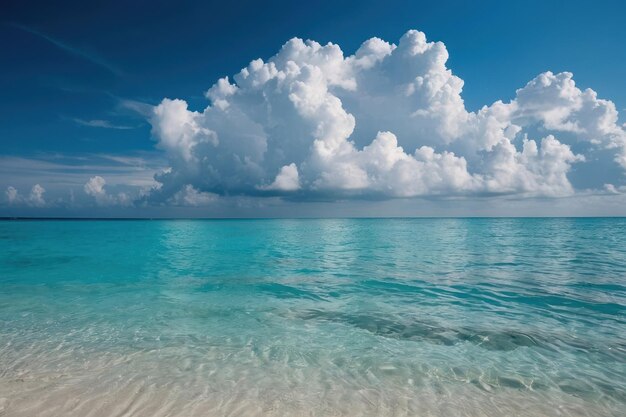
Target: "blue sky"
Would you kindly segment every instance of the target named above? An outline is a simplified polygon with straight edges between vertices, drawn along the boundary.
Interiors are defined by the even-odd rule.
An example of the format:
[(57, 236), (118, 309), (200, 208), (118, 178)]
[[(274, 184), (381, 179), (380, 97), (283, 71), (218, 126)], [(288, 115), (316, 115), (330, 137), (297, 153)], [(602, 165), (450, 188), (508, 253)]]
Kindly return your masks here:
[[(620, 1), (426, 2), (316, 2), (306, 6), (293, 2), (131, 2), (21, 2), (5, 2), (1, 7), (0, 50), (4, 62), (0, 69), (0, 188), (8, 190), (0, 204), (0, 215), (127, 215), (138, 216), (307, 215), (430, 215), (442, 212), (447, 215), (621, 214), (624, 168), (617, 162), (626, 102), (625, 6)], [(539, 100), (564, 110), (533, 89), (529, 104), (501, 123), (520, 126), (520, 132), (506, 138), (519, 153), (518, 177), (501, 179), (501, 168), (485, 169), (493, 160), (476, 157), (500, 147), (473, 136), (479, 124), (457, 128), (458, 132), (438, 132), (455, 114), (434, 114), (442, 105), (417, 97), (410, 103), (398, 103), (382, 95), (376, 102), (411, 107), (410, 116), (420, 109), (434, 125), (417, 125), (384, 114), (390, 108), (358, 107), (375, 93), (361, 87), (374, 84), (371, 72), (355, 74), (356, 92), (334, 81), (347, 75), (323, 69), (329, 94), (340, 99), (346, 114), (356, 119), (344, 140), (355, 144), (353, 164), (337, 156), (320, 162), (319, 156), (289, 150), (273, 129), (290, 129), (291, 136), (308, 137), (296, 147), (309, 146), (317, 139), (309, 124), (328, 125), (330, 121), (281, 115), (276, 128), (255, 120), (269, 144), (257, 168), (264, 172), (251, 179), (248, 167), (237, 172), (230, 161), (248, 158), (239, 150), (221, 154), (224, 143), (251, 134), (252, 130), (218, 129), (228, 118), (210, 114), (196, 123), (212, 133), (194, 131), (192, 156), (180, 151), (184, 141), (169, 136), (171, 115), (183, 111), (165, 103), (158, 118), (151, 112), (166, 98), (186, 100), (186, 111), (201, 111), (216, 102), (203, 94), (223, 76), (232, 78), (257, 57), (267, 62), (292, 37), (339, 45), (345, 58), (355, 53), (363, 42), (375, 36), (395, 46), (410, 28), (424, 32), (428, 42), (443, 41), (449, 58), (438, 74), (449, 70), (461, 81), (465, 112), (473, 114), (499, 100), (508, 103), (516, 99), (516, 92), (540, 74), (550, 70), (564, 92), (571, 78), (557, 76), (570, 71), (580, 92), (567, 116), (555, 121), (548, 109), (528, 120), (528, 110), (537, 108)], [(412, 167), (373, 171), (370, 156), (360, 153), (369, 143), (388, 144), (395, 140), (404, 150)], [(579, 110), (603, 104), (583, 95), (585, 88), (592, 88), (600, 99), (611, 100), (620, 116), (611, 128), (589, 121), (597, 112)], [(250, 115), (253, 92), (240, 86), (229, 110)], [(546, 155), (541, 140), (549, 135), (572, 152)], [(444, 166), (439, 156), (450, 152), (465, 159), (468, 168), (460, 174), (455, 160)], [(539, 155), (531, 164), (523, 153), (523, 139), (535, 140)], [(339, 183), (325, 180), (342, 178), (337, 168), (364, 171)], [(400, 173), (409, 177), (407, 184), (382, 182)], [(420, 73), (402, 75), (395, 69), (384, 76), (414, 80)], [(412, 155), (421, 145), (434, 149), (434, 160), (424, 153)], [(42, 203), (31, 188), (37, 183), (46, 190)], [(375, 142), (377, 131), (392, 132), (397, 139), (382, 137)], [(214, 157), (218, 159), (190, 168), (190, 163)], [(162, 190), (151, 191), (156, 173)], [(486, 117), (502, 117), (494, 107)], [(438, 179), (421, 180), (435, 170)], [(469, 151), (464, 143), (481, 142)], [(411, 63), (401, 62), (398, 68), (408, 68)], [(169, 175), (157, 174), (170, 167)], [(454, 90), (455, 78), (447, 81)], [(296, 62), (302, 68), (312, 63)]]

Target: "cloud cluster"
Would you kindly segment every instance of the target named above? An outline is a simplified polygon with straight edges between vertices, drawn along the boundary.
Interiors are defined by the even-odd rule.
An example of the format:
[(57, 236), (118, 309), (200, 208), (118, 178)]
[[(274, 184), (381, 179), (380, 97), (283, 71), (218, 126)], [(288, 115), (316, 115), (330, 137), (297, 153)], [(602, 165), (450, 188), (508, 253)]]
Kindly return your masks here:
[(11, 215), (27, 213), (60, 213), (72, 211), (79, 216), (81, 209), (99, 207), (101, 214), (114, 207), (129, 209), (135, 206), (138, 200), (151, 189), (157, 185), (153, 177), (166, 164), (159, 151), (130, 154), (76, 154), (72, 155), (54, 154), (43, 154), (36, 158), (28, 158), (12, 156), (0, 156), (0, 185), (4, 191), (0, 197), (0, 209)]
[(26, 196), (21, 195), (17, 189), (12, 186), (8, 186), (5, 192), (6, 198), (9, 205), (26, 205), (32, 207), (43, 207), (46, 205), (46, 201), (44, 197), (44, 193), (46, 192), (45, 188), (38, 184), (35, 184), (31, 189), (30, 194)]
[(106, 181), (103, 177), (97, 175), (90, 178), (85, 184), (83, 188), (84, 192), (89, 196), (94, 198), (97, 205), (104, 206), (119, 205), (124, 206), (128, 206), (132, 204), (132, 200), (130, 196), (124, 192), (120, 192), (116, 195), (109, 194), (105, 189)]
[[(257, 58), (232, 78), (221, 78), (205, 93), (210, 103), (202, 112), (191, 110), (183, 99), (165, 99), (151, 112), (150, 121), (157, 146), (166, 152), (170, 167), (154, 177), (160, 184), (149, 197), (156, 201), (192, 204), (207, 203), (217, 195), (279, 195), (300, 198), (365, 196), (374, 198), (516, 194), (527, 196), (566, 196), (576, 192), (578, 186), (569, 177), (573, 164), (603, 163), (626, 169), (626, 131), (618, 123), (618, 114), (612, 101), (599, 99), (593, 89), (579, 90), (571, 73), (544, 72), (519, 89), (511, 102), (498, 101), (475, 112), (466, 110), (462, 97), (463, 81), (447, 68), (448, 52), (443, 42), (429, 42), (423, 32), (410, 30), (394, 45), (377, 38), (368, 39), (353, 55), (345, 57), (339, 46), (293, 38), (266, 62)], [(87, 191), (97, 199), (105, 200), (102, 189), (95, 181)], [(622, 178), (596, 178), (598, 189)], [(608, 161), (596, 162), (600, 155), (610, 155)]]
[(218, 197), (216, 194), (205, 192), (201, 192), (197, 190), (190, 185), (186, 185), (183, 189), (177, 192), (168, 202), (169, 203), (176, 206), (192, 206), (190, 207), (206, 206), (216, 201)]
[(194, 189), (218, 194), (375, 195), (390, 197), (516, 193), (539, 196), (561, 196), (575, 191), (567, 175), (573, 164), (585, 162), (585, 157), (572, 151), (572, 144), (586, 141), (592, 148), (616, 148), (615, 161), (626, 168), (626, 133), (617, 123), (617, 112), (612, 102), (598, 99), (594, 90), (578, 90), (570, 73), (543, 73), (517, 91), (515, 99), (508, 103), (499, 101), (476, 112), (466, 111), (461, 95), (463, 82), (446, 67), (448, 52), (442, 42), (428, 42), (422, 32), (408, 31), (396, 46), (375, 38), (366, 41), (353, 56), (345, 57), (338, 45), (291, 39), (268, 61), (254, 60), (234, 77), (234, 83), (223, 77), (205, 93), (212, 103), (202, 112), (190, 111), (185, 101), (165, 99), (154, 109), (151, 121), (158, 146), (167, 152), (172, 167), (155, 178), (163, 185), (156, 194), (158, 198), (170, 198), (190, 186)]

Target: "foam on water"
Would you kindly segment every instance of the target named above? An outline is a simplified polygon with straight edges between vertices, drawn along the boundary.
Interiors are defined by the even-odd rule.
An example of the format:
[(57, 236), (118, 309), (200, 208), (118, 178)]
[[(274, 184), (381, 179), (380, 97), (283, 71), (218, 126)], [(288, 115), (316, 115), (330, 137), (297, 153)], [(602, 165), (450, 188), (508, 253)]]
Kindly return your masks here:
[(0, 416), (31, 416), (290, 415), (455, 416), (622, 416), (626, 403), (626, 219), (383, 219), (379, 220), (345, 220), (0, 222)]

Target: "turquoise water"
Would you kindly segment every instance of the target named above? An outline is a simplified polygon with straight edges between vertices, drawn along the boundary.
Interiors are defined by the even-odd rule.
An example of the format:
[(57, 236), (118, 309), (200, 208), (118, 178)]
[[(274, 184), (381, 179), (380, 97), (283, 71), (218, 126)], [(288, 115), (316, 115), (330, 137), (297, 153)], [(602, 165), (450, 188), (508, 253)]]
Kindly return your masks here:
[(27, 416), (289, 415), (414, 416), (624, 416), (626, 409), (626, 219), (341, 219), (333, 220), (111, 221), (0, 221), (0, 416)]

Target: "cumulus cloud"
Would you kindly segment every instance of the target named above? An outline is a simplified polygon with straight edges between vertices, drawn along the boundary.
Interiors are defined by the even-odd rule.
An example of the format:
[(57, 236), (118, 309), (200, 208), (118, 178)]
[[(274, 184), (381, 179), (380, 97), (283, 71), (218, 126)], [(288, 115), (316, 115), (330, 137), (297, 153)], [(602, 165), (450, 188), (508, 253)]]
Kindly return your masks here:
[(9, 204), (13, 204), (17, 202), (19, 197), (19, 195), (17, 189), (11, 186), (10, 186), (6, 189), (5, 193)]
[(169, 202), (170, 203), (175, 205), (184, 206), (205, 206), (217, 200), (218, 196), (215, 194), (205, 192), (201, 192), (197, 190), (192, 186), (188, 184), (181, 190), (175, 194)]
[(26, 205), (32, 207), (45, 207), (47, 204), (43, 194), (47, 191), (39, 184), (35, 184), (31, 189), (30, 193), (26, 196), (21, 195), (17, 189), (12, 186), (8, 186), (5, 192), (6, 198), (9, 205)]
[(264, 190), (290, 191), (294, 191), (300, 189), (299, 179), (299, 175), (297, 167), (294, 162), (290, 164), (282, 167), (280, 171), (277, 175), (275, 179), (270, 185), (266, 186), (259, 187), (259, 189)]
[(127, 206), (132, 204), (132, 198), (125, 193), (121, 192), (116, 195), (109, 194), (105, 189), (106, 181), (102, 176), (93, 176), (85, 184), (83, 188), (85, 193), (89, 196), (93, 197), (99, 206), (118, 205)]
[(107, 195), (104, 189), (106, 182), (101, 176), (95, 176), (90, 178), (86, 184), (84, 185), (84, 189), (85, 193), (91, 196), (95, 197)]
[(46, 190), (39, 184), (35, 184), (32, 188), (28, 200), (29, 204), (36, 207), (42, 207), (46, 205), (46, 202), (43, 196)]
[[(442, 42), (429, 42), (423, 32), (410, 30), (395, 45), (374, 37), (366, 42), (352, 55), (346, 57), (338, 45), (293, 38), (268, 60), (255, 59), (232, 78), (223, 77), (204, 93), (211, 103), (202, 111), (191, 110), (183, 99), (165, 99), (151, 111), (152, 132), (158, 147), (166, 152), (170, 167), (154, 177), (162, 185), (154, 189), (149, 198), (189, 205), (222, 195), (281, 195), (350, 197), (357, 196), (399, 197), (516, 194), (531, 196), (566, 196), (577, 192), (569, 174), (574, 165), (590, 163), (589, 153), (610, 150), (613, 159), (605, 162), (626, 168), (626, 131), (618, 123), (618, 115), (613, 102), (598, 98), (593, 89), (579, 90), (571, 73), (544, 72), (516, 91), (516, 97), (509, 102), (498, 101), (475, 112), (467, 111), (461, 95), (464, 82), (447, 67), (448, 51)], [(598, 189), (617, 180), (613, 178), (598, 178)]]

